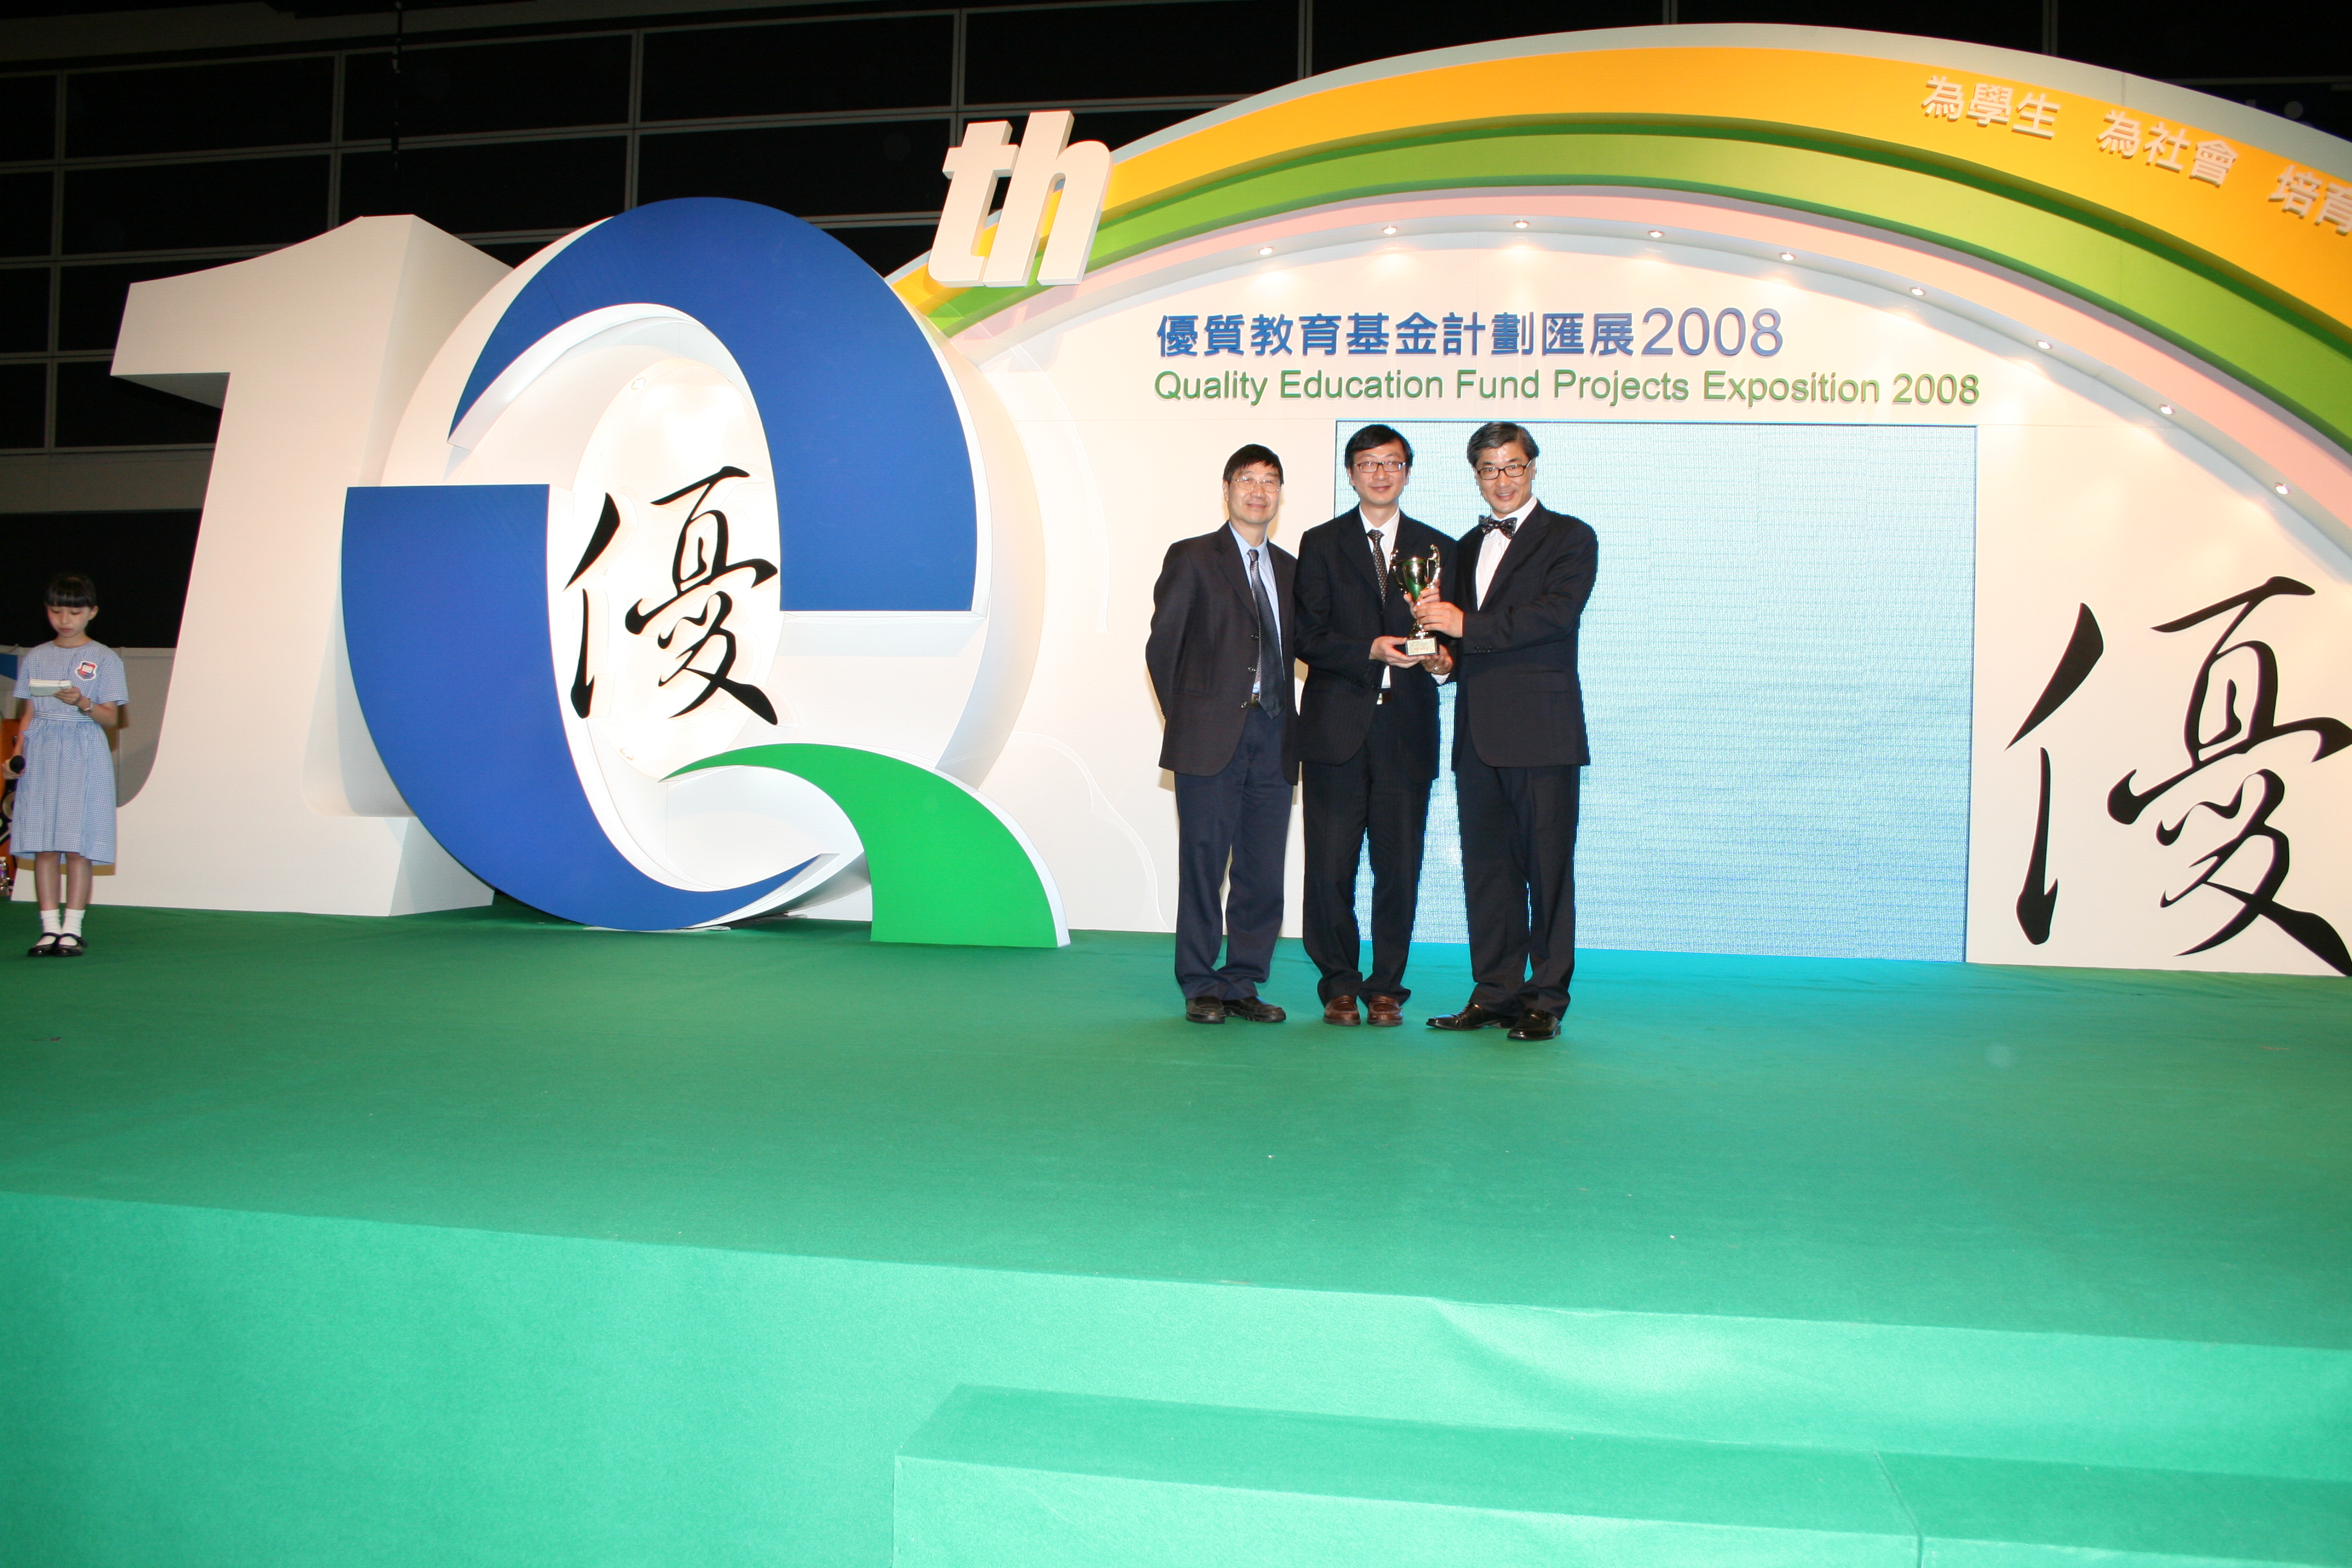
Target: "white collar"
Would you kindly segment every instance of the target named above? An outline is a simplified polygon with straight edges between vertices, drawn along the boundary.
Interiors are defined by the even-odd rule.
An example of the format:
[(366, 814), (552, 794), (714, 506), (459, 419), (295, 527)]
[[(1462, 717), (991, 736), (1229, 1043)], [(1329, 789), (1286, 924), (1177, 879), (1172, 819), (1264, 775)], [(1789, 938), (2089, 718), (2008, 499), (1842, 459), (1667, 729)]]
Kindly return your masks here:
[(1538, 503), (1537, 498), (1531, 497), (1513, 512), (1498, 520), (1512, 522), (1515, 531), (1523, 522)]
[[(1401, 531), (1405, 518), (1401, 510), (1388, 524), (1381, 526), (1382, 535), (1391, 542)], [(1355, 510), (1360, 525), (1368, 536), (1373, 530), (1374, 526), (1365, 515), (1360, 506)]]

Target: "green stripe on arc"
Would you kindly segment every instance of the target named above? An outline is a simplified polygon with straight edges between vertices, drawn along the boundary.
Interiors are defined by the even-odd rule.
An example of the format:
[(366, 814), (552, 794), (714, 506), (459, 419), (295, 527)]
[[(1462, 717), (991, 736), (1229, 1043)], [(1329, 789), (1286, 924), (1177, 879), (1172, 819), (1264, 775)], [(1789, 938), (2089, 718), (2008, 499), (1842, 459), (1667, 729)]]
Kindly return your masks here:
[[(1446, 190), (1609, 185), (1688, 192), (1790, 208), (1917, 238), (2030, 277), (2142, 327), (2285, 407), (2352, 451), (2352, 350), (2326, 328), (2214, 268), (2046, 198), (1916, 163), (1870, 156), (1854, 148), (1684, 126), (1577, 123), (1518, 129), (1489, 129), (1324, 150), (1237, 174), (1106, 220), (1097, 237), (1091, 265), (1101, 268), (1216, 230), (1345, 201)], [(942, 303), (931, 320), (950, 336), (1038, 290), (973, 289)]]
[(781, 743), (739, 749), (695, 762), (672, 776), (719, 766), (764, 767), (803, 778), (832, 798), (849, 818), (864, 847), (873, 895), (872, 940), (880, 942), (1058, 948), (1068, 941), (1042, 873), (1026, 845), (986, 802), (950, 776), (883, 753), (823, 743)]

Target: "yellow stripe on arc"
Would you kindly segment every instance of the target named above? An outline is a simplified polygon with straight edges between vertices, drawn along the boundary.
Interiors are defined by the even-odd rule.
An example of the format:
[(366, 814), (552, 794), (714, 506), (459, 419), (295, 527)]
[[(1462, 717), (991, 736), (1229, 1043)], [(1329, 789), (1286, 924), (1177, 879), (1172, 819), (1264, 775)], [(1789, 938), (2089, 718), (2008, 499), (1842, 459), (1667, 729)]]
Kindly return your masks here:
[[(2078, 222), (2261, 300), (2341, 353), (2352, 353), (2352, 239), (2268, 199), (2290, 160), (2240, 140), (2229, 142), (2237, 156), (2219, 186), (2153, 165), (2145, 153), (2127, 160), (2098, 145), (2110, 110), (2136, 119), (2145, 142), (2159, 117), (2070, 91), (1905, 60), (1790, 48), (1702, 47), (1555, 51), (1433, 66), (1280, 98), (1128, 157), (1114, 167), (1097, 256), (1118, 246), (1120, 222), (1252, 174), (1384, 146), (1449, 140), (1461, 149), (1463, 184), (1479, 184), (1475, 151), (1480, 133), (1624, 131), (1626, 142), (1674, 134), (1801, 147), (1883, 167), (1890, 163)], [(2012, 111), (2036, 90), (2060, 104), (2050, 139), (1922, 112), (1930, 78), (1952, 78), (1969, 99), (1979, 81), (2010, 89)], [(896, 285), (912, 307), (966, 324), (989, 312), (916, 268)], [(2109, 296), (2108, 278), (2052, 279), (2085, 299)], [(989, 309), (1024, 297), (1022, 289), (983, 290)], [(2324, 184), (2352, 184), (2352, 171), (2316, 170)], [(1215, 203), (1194, 202), (1203, 230), (1215, 223)], [(1954, 235), (1955, 245), (1999, 263), (2004, 258)]]

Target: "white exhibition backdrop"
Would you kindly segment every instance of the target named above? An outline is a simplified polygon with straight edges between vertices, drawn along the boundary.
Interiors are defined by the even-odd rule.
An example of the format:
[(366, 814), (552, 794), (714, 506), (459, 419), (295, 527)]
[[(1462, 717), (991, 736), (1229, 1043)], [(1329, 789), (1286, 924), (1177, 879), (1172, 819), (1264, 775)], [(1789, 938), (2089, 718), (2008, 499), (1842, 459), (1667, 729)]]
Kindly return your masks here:
[[(2206, 736), (2269, 683), (2278, 721), (2352, 714), (2347, 543), (2352, 464), (2216, 374), (2062, 296), (1943, 253), (1785, 212), (1644, 192), (1449, 192), (1301, 213), (1172, 247), (1033, 298), (946, 344), (992, 500), (990, 563), (972, 611), (993, 653), (898, 647), (884, 626), (785, 618), (774, 673), (797, 707), (793, 737), (883, 746), (911, 723), (1017, 821), (1047, 863), (1072, 928), (1167, 930), (1175, 895), (1173, 804), (1140, 652), (1153, 578), (1169, 542), (1217, 526), (1220, 463), (1243, 442), (1265, 442), (1288, 463), (1283, 542), (1338, 510), (1337, 441), (1373, 418), (1428, 430), (1407, 509), (1452, 528), (1476, 515), (1454, 431), (1491, 416), (1540, 425), (1542, 498), (1591, 521), (1602, 543), (1585, 670), (1596, 748), (1587, 807), (1583, 935), (1590, 944), (1959, 957), (1983, 961), (2326, 973), (2269, 920), (2199, 955), (2242, 903), (2196, 881), (2199, 857), (2269, 815), (2219, 881), (2251, 889), (2292, 849), (2277, 902), (2352, 931), (2352, 840), (2341, 807), (2352, 752), (2314, 763), (2309, 733), (2286, 734), (2189, 778), (2132, 825), (2109, 816), (2109, 789), (2182, 771), (2191, 687), (2226, 618), (2183, 633), (2153, 628), (2283, 575), (2315, 592), (2267, 600), (2243, 627), (2275, 655), (2231, 654), (2200, 722)], [(154, 772), (123, 813), (122, 862), (100, 897), (121, 902), (383, 914), (488, 898), (408, 817), (363, 732), (342, 657), (335, 589), (343, 486), (436, 479), (452, 459), (428, 417), (515, 276), (415, 219), (364, 219), (285, 252), (133, 289), (116, 373), (227, 403)], [(1515, 357), (1507, 389), (1492, 356), (1265, 355), (1164, 356), (1163, 318), (1382, 314), (1581, 314), (1588, 353)], [(1780, 352), (1639, 353), (1668, 309), (1684, 345), (1698, 341), (1685, 310), (1780, 313)], [(1282, 397), (1281, 372), (1443, 374), (1443, 394)], [(2012, 746), (2088, 605), (2105, 652), (2073, 700)], [(2021, 928), (2046, 750), (2053, 773), (2042, 893), (2057, 889), (2045, 943)], [(1685, 379), (1685, 398), (1595, 395), (1601, 373)], [(1772, 381), (1876, 383), (1877, 401), (1796, 402)], [(1596, 313), (1633, 315), (1636, 353), (1593, 354)], [(1757, 401), (1707, 397), (1709, 371), (1765, 379)], [(1181, 395), (1234, 373), (1268, 383), (1255, 399)], [(1952, 398), (1898, 405), (1897, 378), (1925, 372)], [(1430, 932), (1460, 930), (1433, 884)], [(855, 916), (863, 892), (806, 912)], [(707, 802), (723, 818), (759, 803)]]
[[(1601, 580), (1580, 624), (1580, 659), (1594, 761), (1581, 781), (1578, 941), (1603, 948), (1958, 959), (1964, 952), (1974, 581), (1975, 431), (1970, 426), (1528, 420), (1541, 451), (1538, 474), (1575, 497), (1579, 513), (1609, 519)], [(1416, 934), (1425, 940), (1468, 942), (1451, 773), (1437, 780)], [(1423, 519), (1458, 535), (1479, 515), (1464, 476), (1471, 422), (1396, 422), (1439, 485)], [(1452, 701), (1441, 693), (1442, 744), (1452, 745)], [(1360, 921), (1370, 921), (1369, 863), (1359, 883)]]
[[(1512, 230), (1519, 198), (1451, 195), (1405, 235), (1380, 235), (1375, 217), (1226, 233), (1185, 275), (1090, 279), (1101, 296), (962, 335), (1022, 430), (1046, 529), (1050, 608), (1027, 706), (986, 790), (1018, 816), (1054, 868), (1073, 927), (1163, 929), (1173, 921), (1175, 819), (1139, 649), (1159, 560), (1170, 542), (1215, 526), (1221, 459), (1247, 440), (1281, 452), (1291, 477), (1277, 539), (1288, 542), (1339, 509), (1335, 441), (1363, 421), (1589, 421), (1609, 427), (1548, 442), (1538, 494), (1594, 525), (1601, 553), (1583, 669), (1594, 716), (1579, 934), (1591, 945), (1961, 957), (1987, 961), (2328, 973), (2319, 959), (2265, 921), (2211, 952), (2182, 957), (2241, 907), (2212, 889), (2164, 907), (2199, 874), (2193, 860), (2244, 826), (2189, 805), (2230, 800), (2247, 773), (2268, 764), (2287, 786), (2271, 824), (2292, 843), (2292, 871), (2277, 900), (2352, 931), (2352, 841), (2341, 806), (2352, 757), (2313, 764), (2310, 735), (2277, 739), (2242, 767), (2209, 769), (2129, 827), (2108, 817), (2109, 788), (2135, 768), (2143, 783), (2180, 771), (2189, 689), (2213, 636), (2150, 629), (2283, 574), (2316, 593), (2270, 601), (2245, 627), (2276, 650), (2279, 719), (2352, 714), (2352, 619), (2345, 552), (2205, 440), (1948, 294), (1931, 302), (1853, 268), (1804, 268), (1706, 243), (1705, 205), (1651, 203), (1674, 236), (1657, 242), (1622, 221)], [(1507, 393), (1491, 358), (1348, 355), (1347, 318), (1583, 312), (1587, 353), (1517, 357)], [(1591, 316), (1630, 310), (1646, 345), (1650, 308), (1779, 311), (1786, 345), (1775, 355), (1594, 356)], [(1168, 317), (1340, 315), (1339, 355), (1255, 355), (1166, 357), (1159, 328)], [(1459, 444), (1425, 442), (1406, 510), (1454, 529), (1477, 515)], [(1706, 371), (1877, 383), (1876, 403), (1708, 400)], [(2107, 645), (2088, 683), (2029, 740), (2009, 743), (2052, 676), (2085, 604)], [(2047, 943), (2029, 942), (2015, 912), (2036, 834), (2042, 746), (2054, 763), (2046, 880), (2060, 889)], [(1282, 398), (1280, 372), (1444, 374), (1442, 394)], [(1686, 400), (1605, 398), (1584, 379), (1606, 373), (1684, 376)], [(1896, 405), (1898, 375), (1975, 376), (1977, 401)], [(1973, 479), (1974, 584), (1953, 578), (1951, 497)], [(1957, 614), (1975, 648), (1973, 705), (1948, 682)], [(2042, 299), (2045, 316), (2077, 316), (2076, 343), (2118, 330), (2068, 303)], [(2221, 880), (2252, 889), (2273, 850), (2251, 844)], [(1973, 726), (1974, 766), (1938, 738), (1937, 719)], [(1667, 754), (1682, 706), (1706, 733)], [(1851, 677), (1875, 665), (1897, 690), (1864, 694)], [(1430, 930), (1460, 929), (1433, 879)], [(1212, 375), (1242, 397), (1183, 395)], [(1718, 557), (1753, 523), (1758, 549)], [(1922, 426), (1966, 438), (1969, 460)], [(2155, 827), (2190, 817), (2170, 847)]]

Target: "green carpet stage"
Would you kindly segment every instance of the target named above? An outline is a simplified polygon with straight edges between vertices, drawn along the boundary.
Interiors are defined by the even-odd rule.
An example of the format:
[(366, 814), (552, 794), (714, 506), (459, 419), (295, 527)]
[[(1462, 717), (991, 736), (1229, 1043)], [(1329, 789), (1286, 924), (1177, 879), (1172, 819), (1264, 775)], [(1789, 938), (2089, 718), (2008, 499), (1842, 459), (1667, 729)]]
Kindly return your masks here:
[[(859, 928), (797, 922), (691, 937), (587, 932), (504, 905), (473, 913), (382, 921), (100, 910), (88, 960), (14, 965), (0, 1048), (0, 1557), (12, 1564), (625, 1563), (916, 1565), (1888, 1564), (2352, 1562), (2352, 990), (2333, 981), (1591, 952), (1561, 1041), (1180, 1021), (1165, 938), (1084, 933), (1063, 953), (875, 947)], [(1458, 950), (1422, 961), (1414, 1017), (1466, 993)], [(1311, 975), (1289, 943), (1269, 994), (1306, 1013)]]

